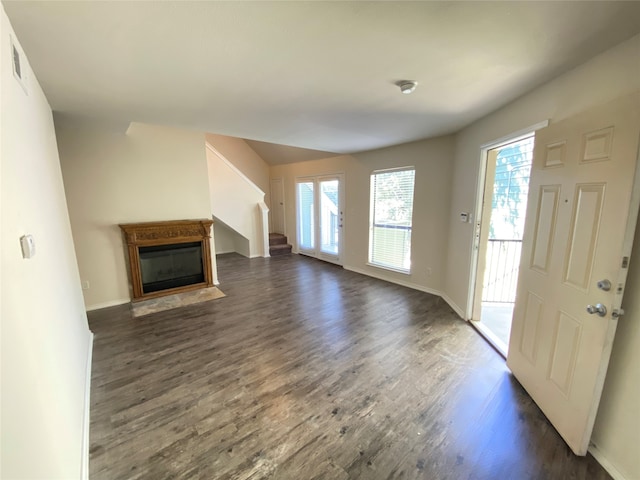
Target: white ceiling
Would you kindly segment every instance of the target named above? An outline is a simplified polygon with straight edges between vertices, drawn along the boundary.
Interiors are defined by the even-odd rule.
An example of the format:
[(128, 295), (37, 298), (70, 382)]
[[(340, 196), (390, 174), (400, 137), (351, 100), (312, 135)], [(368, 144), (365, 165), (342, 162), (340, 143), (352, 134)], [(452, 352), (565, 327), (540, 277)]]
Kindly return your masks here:
[[(267, 142), (330, 152), (351, 153), (454, 132), (546, 81), (640, 32), (640, 2), (183, 2), (3, 1), (4, 7), (54, 111), (69, 115), (172, 125)], [(258, 143), (251, 145), (271, 163), (282, 163), (283, 150)], [(418, 80), (419, 86), (412, 95), (402, 95), (394, 82), (404, 79)]]
[(279, 164), (283, 164), (322, 159), (338, 155), (333, 152), (323, 151), (267, 142), (245, 139), (249, 145), (259, 156), (272, 165)]

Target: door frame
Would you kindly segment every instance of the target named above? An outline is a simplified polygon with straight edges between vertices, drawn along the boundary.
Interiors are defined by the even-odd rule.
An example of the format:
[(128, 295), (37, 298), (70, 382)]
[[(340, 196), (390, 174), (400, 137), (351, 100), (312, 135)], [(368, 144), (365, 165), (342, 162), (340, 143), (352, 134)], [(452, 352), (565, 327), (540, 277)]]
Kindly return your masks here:
[[(344, 237), (346, 229), (344, 220), (345, 204), (345, 176), (344, 172), (338, 172), (336, 173), (296, 176), (294, 180), (295, 190), (296, 245), (297, 253), (305, 255), (339, 265), (343, 265), (344, 251)], [(330, 180), (336, 178), (339, 182), (339, 190), (338, 195), (341, 214), (341, 223), (339, 237), (338, 256), (324, 253), (320, 250), (319, 240), (320, 236), (319, 209), (319, 198), (320, 192), (319, 187), (319, 183), (324, 180)], [(313, 181), (314, 187), (314, 224), (316, 227), (314, 230), (314, 246), (313, 250), (301, 249), (298, 236), (299, 232), (299, 219), (298, 215), (299, 211), (298, 183)]]
[[(285, 209), (286, 205), (284, 185), (284, 177), (275, 177), (270, 179), (270, 200), (271, 206), (270, 227), (270, 232), (277, 233), (281, 233), (286, 236), (287, 234)], [(279, 192), (281, 197), (282, 203), (281, 208), (282, 216), (282, 220), (283, 232), (275, 232), (275, 228), (273, 218), (273, 213), (276, 207), (273, 202), (274, 182), (280, 182)]]
[(477, 279), (478, 271), (480, 231), (483, 219), (483, 204), (487, 170), (487, 166), (489, 151), (521, 140), (535, 134), (536, 130), (549, 126), (549, 120), (545, 120), (516, 131), (489, 142), (482, 144), (480, 148), (479, 167), (476, 187), (475, 206), (473, 216), (471, 221), (473, 225), (473, 233), (471, 241), (471, 260), (468, 285), (467, 306), (464, 320), (471, 321), (473, 317), (474, 302), (478, 285)]

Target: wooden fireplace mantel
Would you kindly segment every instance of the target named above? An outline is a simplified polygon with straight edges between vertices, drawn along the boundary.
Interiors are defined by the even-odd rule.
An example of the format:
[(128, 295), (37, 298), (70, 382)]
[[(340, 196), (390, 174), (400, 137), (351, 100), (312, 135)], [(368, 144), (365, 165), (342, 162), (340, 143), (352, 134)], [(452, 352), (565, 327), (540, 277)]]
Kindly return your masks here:
[[(129, 258), (130, 278), (133, 294), (133, 301), (158, 297), (171, 294), (213, 286), (210, 243), (212, 220), (208, 219), (196, 219), (194, 220), (178, 220), (140, 223), (120, 224), (119, 226), (123, 232), (128, 248)], [(203, 269), (205, 281), (197, 284), (168, 289), (150, 293), (144, 293), (142, 282), (139, 251), (140, 247), (186, 243), (200, 242), (202, 250)]]

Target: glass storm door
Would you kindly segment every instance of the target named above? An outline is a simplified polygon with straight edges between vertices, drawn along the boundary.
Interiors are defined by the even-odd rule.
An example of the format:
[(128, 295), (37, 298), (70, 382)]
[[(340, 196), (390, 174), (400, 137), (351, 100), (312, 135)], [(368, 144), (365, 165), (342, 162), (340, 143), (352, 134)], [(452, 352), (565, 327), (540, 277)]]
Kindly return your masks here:
[(320, 198), (319, 207), (319, 226), (320, 240), (319, 245), (321, 253), (334, 256), (339, 256), (339, 246), (341, 222), (341, 217), (339, 197), (339, 180), (335, 179), (328, 180), (319, 180), (319, 194)]
[(297, 183), (297, 215), (298, 219), (297, 226), (297, 234), (298, 246), (301, 253), (312, 254), (315, 250), (315, 181), (304, 181)]
[(333, 176), (310, 177), (297, 180), (298, 235), (298, 248), (301, 253), (335, 263), (341, 264), (343, 217), (343, 210), (342, 175), (331, 175)]

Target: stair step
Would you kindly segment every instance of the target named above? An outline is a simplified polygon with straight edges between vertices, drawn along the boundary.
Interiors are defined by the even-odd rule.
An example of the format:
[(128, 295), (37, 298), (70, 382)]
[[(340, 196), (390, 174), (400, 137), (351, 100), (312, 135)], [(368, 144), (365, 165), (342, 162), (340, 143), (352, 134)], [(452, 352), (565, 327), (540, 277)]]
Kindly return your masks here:
[(271, 245), (269, 249), (270, 255), (273, 256), (281, 255), (290, 254), (292, 249), (292, 246), (287, 244), (279, 244), (275, 245)]
[(277, 245), (285, 245), (289, 242), (286, 236), (281, 234), (275, 233), (270, 233), (269, 236), (269, 244), (270, 246)]

